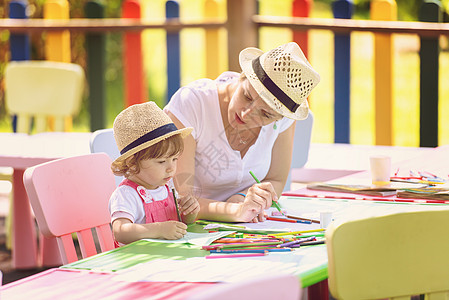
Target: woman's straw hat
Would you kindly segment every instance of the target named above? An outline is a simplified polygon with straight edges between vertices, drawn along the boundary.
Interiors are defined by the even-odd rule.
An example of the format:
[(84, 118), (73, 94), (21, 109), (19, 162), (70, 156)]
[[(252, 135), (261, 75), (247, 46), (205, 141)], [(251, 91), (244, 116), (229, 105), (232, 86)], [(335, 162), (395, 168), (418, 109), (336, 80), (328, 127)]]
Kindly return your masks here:
[(290, 42), (265, 53), (261, 50), (253, 47), (247, 48), (241, 51), (239, 57), (240, 66), (253, 87), (265, 102), (273, 109), (277, 112), (286, 117), (297, 120), (301, 120), (306, 118), (308, 114), (308, 107), (307, 98), (311, 91), (320, 82), (320, 77), (307, 60), (300, 48), (295, 42)]
[(179, 134), (183, 138), (190, 134), (193, 128), (188, 128), (178, 129), (167, 115), (160, 109), (156, 103), (152, 102), (145, 102), (147, 103), (138, 104), (130, 106), (118, 114), (114, 122), (113, 127), (114, 137), (121, 155), (114, 161), (122, 161), (134, 154), (169, 137)]

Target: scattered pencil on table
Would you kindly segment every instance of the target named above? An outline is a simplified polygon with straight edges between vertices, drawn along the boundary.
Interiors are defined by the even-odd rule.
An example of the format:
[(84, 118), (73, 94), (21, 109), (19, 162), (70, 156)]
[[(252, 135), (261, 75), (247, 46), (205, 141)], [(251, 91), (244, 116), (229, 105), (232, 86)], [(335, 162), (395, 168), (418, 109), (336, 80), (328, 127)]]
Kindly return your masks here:
[[(283, 215), (285, 216), (285, 215), (282, 211), (278, 203), (274, 201), (272, 201), (272, 205)], [(259, 180), (252, 171), (249, 171), (250, 174), (256, 182), (257, 183), (262, 183)]]
[(318, 232), (325, 231), (325, 229), (323, 228), (319, 229), (313, 229), (309, 230), (295, 231), (280, 233), (274, 234), (272, 235), (277, 237), (279, 236), (290, 235), (292, 235), (306, 233), (314, 232)]
[(261, 253), (241, 253), (235, 254), (217, 255), (208, 255), (204, 257), (207, 259), (226, 258), (237, 258), (252, 257), (263, 256), (268, 255), (268, 251)]
[(282, 241), (274, 241), (272, 242), (261, 242), (241, 243), (236, 243), (216, 244), (212, 244), (208, 246), (202, 246), (203, 251), (204, 250), (212, 250), (226, 248), (235, 248), (239, 247), (239, 248), (243, 247), (254, 246), (277, 245), (282, 243)]
[(295, 223), (302, 223), (309, 224), (313, 223), (311, 221), (299, 220), (290, 219), (286, 218), (280, 218), (267, 216), (269, 217), (265, 218), (268, 220), (284, 222)]
[(293, 250), (290, 248), (285, 248), (275, 248), (255, 249), (224, 249), (210, 250), (210, 253), (256, 253), (275, 252), (290, 252)]
[(311, 237), (299, 239), (294, 241), (289, 242), (278, 245), (278, 247), (290, 247), (294, 245), (300, 245), (307, 242), (315, 241), (316, 239), (316, 237), (315, 236), (311, 236)]
[(300, 217), (298, 217), (293, 215), (287, 214), (286, 216), (291, 219), (293, 219), (305, 221), (310, 221), (310, 222), (319, 224), (321, 222), (318, 220), (311, 219)]

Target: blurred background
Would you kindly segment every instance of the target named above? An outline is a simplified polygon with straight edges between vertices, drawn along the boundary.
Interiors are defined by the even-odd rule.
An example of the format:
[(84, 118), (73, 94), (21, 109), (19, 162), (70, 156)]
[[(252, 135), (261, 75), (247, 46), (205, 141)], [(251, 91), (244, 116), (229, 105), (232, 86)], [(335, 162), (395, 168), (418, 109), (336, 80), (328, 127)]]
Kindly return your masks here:
[[(393, 146), (419, 146), (419, 63), (419, 39), (418, 35), (394, 34), (394, 75)], [(373, 52), (374, 34), (367, 32), (351, 32), (351, 69), (350, 144), (375, 145), (374, 126), (374, 93)], [(312, 139), (312, 143), (334, 143), (334, 36), (332, 32), (324, 30), (310, 30), (308, 54), (311, 65), (321, 74), (321, 82), (308, 98), (315, 117)], [(151, 29), (142, 32), (143, 57), (148, 99), (141, 99), (155, 101), (162, 107), (167, 103), (166, 34), (164, 29)], [(123, 33), (119, 32), (106, 33), (106, 127), (111, 127), (115, 117), (124, 107), (123, 60)], [(203, 29), (183, 29), (180, 34), (181, 56), (181, 86), (206, 76), (205, 57), (205, 35)], [(449, 85), (444, 83), (448, 82), (449, 72), (448, 36), (440, 36), (439, 131), (439, 145), (449, 144)], [(9, 43), (9, 32), (3, 29), (0, 33), (0, 132), (12, 132), (11, 117), (5, 112), (3, 75), (5, 64), (10, 60)], [(292, 40), (292, 35), (289, 29), (263, 27), (259, 33), (259, 47), (265, 51)], [(259, 14), (270, 16), (290, 16), (292, 0), (259, 0)], [(179, 0), (181, 22), (204, 17), (204, 5), (206, 0)], [(70, 34), (71, 44), (71, 61), (86, 68), (85, 33), (74, 32)], [(402, 21), (417, 21), (421, 0), (397, 0), (397, 20)], [(142, 9), (142, 19), (162, 21), (165, 17), (165, 1), (161, 0), (140, 1)], [(332, 0), (314, 0), (310, 14), (311, 18), (332, 18)], [(45, 34), (30, 34), (32, 60), (45, 60)], [(80, 114), (74, 118), (73, 131), (89, 131), (88, 89)], [(353, 0), (354, 10), (353, 19), (370, 19), (370, 0)], [(105, 9), (105, 18), (121, 18), (122, 1), (116, 0), (103, 1)], [(226, 52), (227, 48), (226, 31), (223, 27), (220, 31), (220, 46), (224, 51), (217, 63), (221, 71), (226, 71), (228, 64)], [(28, 18), (42, 18), (45, 0), (29, 0)], [(70, 0), (70, 18), (83, 18), (86, 0)], [(219, 19), (226, 20), (226, 0), (216, 0), (219, 6)], [(7, 8), (9, 1), (0, 0), (0, 18), (8, 18)], [(449, 0), (441, 1), (442, 8), (447, 11)], [(444, 22), (448, 15), (444, 12)]]

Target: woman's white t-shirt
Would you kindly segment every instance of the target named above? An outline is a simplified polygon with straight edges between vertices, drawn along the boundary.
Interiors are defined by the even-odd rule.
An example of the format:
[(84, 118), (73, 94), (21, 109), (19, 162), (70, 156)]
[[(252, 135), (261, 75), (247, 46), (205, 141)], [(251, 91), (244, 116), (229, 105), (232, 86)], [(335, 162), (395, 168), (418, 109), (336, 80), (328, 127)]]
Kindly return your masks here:
[[(216, 80), (206, 79), (200, 79), (178, 90), (164, 109), (171, 112), (185, 127), (193, 127), (192, 136), (196, 142), (195, 165), (195, 194), (201, 197), (221, 201), (227, 200), (230, 196), (247, 188), (256, 183), (248, 171), (252, 171), (261, 181), (265, 178), (270, 168), (271, 162), (272, 149), (279, 134), (283, 132), (293, 124), (294, 120), (284, 118), (277, 122), (277, 129), (271, 124), (262, 127), (256, 141), (242, 158), (240, 152), (232, 149), (227, 140), (221, 114), (217, 88), (218, 84), (226, 84), (238, 79), (240, 75), (234, 72), (224, 72)], [(191, 176), (191, 174), (178, 174), (182, 176)]]

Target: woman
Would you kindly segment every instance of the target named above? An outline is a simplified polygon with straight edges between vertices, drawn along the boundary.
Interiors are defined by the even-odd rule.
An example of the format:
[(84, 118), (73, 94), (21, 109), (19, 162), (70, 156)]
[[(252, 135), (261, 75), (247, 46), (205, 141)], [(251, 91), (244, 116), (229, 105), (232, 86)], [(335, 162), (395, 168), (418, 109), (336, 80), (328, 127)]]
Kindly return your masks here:
[[(289, 172), (292, 154), (295, 120), (305, 119), (308, 114), (307, 97), (320, 80), (318, 73), (313, 69), (296, 43), (291, 42), (265, 53), (257, 48), (247, 48), (240, 52), (239, 60), (243, 71), (240, 75), (234, 72), (225, 72), (215, 80), (205, 79), (198, 80), (176, 92), (164, 110), (170, 117), (178, 128), (194, 127), (192, 134), (185, 139), (185, 149), (179, 160), (175, 184), (178, 190), (185, 194), (191, 187), (199, 198), (200, 208), (199, 218), (235, 222), (253, 222), (264, 221), (263, 211), (276, 201), (282, 191)], [(261, 184), (256, 184), (249, 172), (250, 170), (261, 180)]]

